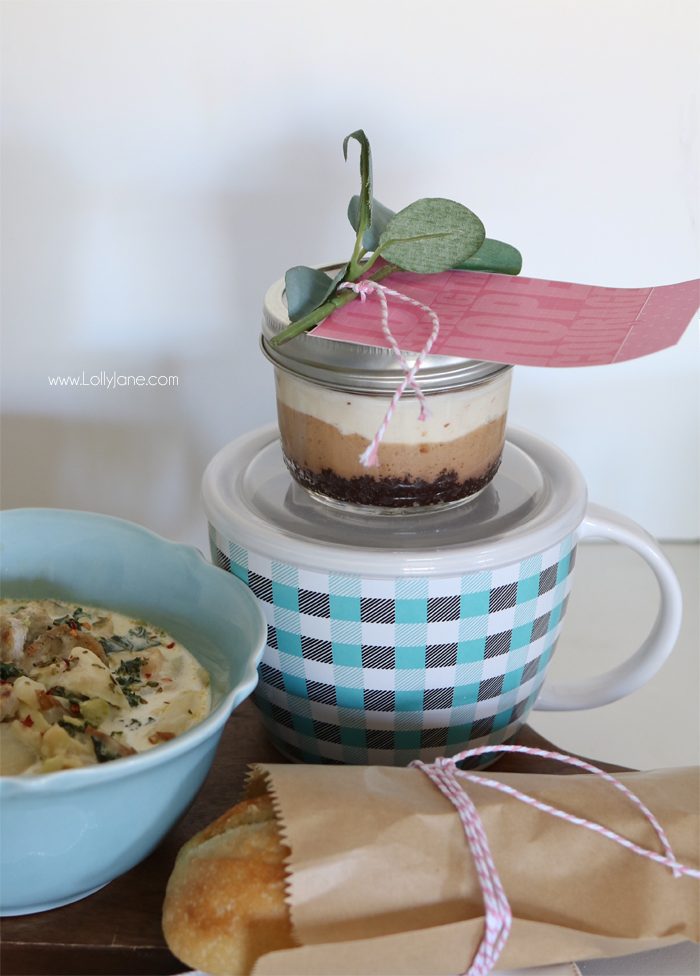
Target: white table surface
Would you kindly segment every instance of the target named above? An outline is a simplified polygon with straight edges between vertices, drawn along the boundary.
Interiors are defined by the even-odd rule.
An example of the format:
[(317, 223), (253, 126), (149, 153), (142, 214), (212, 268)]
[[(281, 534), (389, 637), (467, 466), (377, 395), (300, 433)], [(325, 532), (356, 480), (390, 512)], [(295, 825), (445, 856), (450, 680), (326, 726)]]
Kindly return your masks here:
[[(665, 665), (648, 684), (625, 699), (600, 708), (577, 712), (531, 712), (530, 725), (564, 750), (641, 770), (700, 764), (700, 628), (698, 612), (700, 589), (700, 546), (696, 543), (667, 543), (661, 545), (681, 581), (684, 602), (683, 622), (678, 642)], [(658, 604), (656, 581), (645, 563), (627, 549), (610, 543), (585, 543), (579, 546), (572, 595), (550, 672), (554, 680), (570, 680), (609, 669), (637, 648), (651, 627)]]
[(581, 976), (700, 976), (700, 949), (698, 945), (686, 942), (665, 949), (622, 957), (614, 960), (594, 960), (578, 963)]

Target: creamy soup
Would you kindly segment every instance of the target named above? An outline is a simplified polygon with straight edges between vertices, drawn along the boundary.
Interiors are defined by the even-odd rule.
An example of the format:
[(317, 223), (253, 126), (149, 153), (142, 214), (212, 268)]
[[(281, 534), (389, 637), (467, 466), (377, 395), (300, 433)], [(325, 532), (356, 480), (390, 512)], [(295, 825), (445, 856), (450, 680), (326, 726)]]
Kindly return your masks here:
[(190, 652), (162, 629), (112, 611), (51, 600), (1, 600), (0, 610), (0, 775), (42, 773), (90, 765), (145, 751), (180, 734), (203, 719), (211, 709), (209, 677)]

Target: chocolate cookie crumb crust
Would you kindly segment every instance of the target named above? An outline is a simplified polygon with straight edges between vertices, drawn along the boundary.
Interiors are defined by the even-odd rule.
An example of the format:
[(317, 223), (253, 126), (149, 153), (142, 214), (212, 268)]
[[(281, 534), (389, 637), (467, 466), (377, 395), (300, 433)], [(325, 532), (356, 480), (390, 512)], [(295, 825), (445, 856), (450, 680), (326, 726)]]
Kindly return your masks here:
[(444, 471), (432, 482), (421, 480), (406, 480), (395, 478), (375, 478), (370, 475), (362, 475), (349, 478), (343, 478), (327, 468), (317, 474), (306, 468), (301, 468), (285, 457), (285, 462), (290, 472), (297, 482), (310, 491), (343, 502), (385, 508), (427, 507), (448, 504), (467, 499), (483, 489), (495, 476), (501, 461), (500, 455), (480, 477), (471, 478), (461, 481), (455, 471)]

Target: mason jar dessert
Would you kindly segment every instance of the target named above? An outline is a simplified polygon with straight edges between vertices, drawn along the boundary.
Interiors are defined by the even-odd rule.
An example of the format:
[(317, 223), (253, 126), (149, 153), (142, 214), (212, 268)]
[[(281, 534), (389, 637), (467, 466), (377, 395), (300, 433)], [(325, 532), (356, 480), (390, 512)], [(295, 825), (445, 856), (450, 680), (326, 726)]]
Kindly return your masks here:
[[(405, 373), (392, 350), (321, 338), (307, 332), (276, 348), (269, 341), (288, 325), (282, 281), (270, 288), (265, 300), (262, 343), (263, 352), (274, 363), (279, 429), (284, 460), (294, 480), (320, 500), (369, 511), (389, 512), (453, 506), (471, 498), (492, 480), (500, 463), (504, 443), (512, 366), (443, 356), (428, 356), (416, 375), (427, 409), (427, 419), (420, 419), (421, 403), (415, 389), (409, 386), (396, 405), (377, 448), (374, 463), (366, 467), (362, 460), (384, 421), (391, 400)], [(415, 362), (415, 354), (404, 354), (410, 366)]]

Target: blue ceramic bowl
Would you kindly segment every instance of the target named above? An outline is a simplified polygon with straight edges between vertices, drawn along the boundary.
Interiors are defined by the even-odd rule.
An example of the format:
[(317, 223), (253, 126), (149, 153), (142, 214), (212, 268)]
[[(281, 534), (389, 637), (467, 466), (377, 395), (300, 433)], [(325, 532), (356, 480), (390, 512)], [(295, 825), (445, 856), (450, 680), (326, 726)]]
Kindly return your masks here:
[(47, 910), (85, 897), (144, 859), (183, 813), (196, 794), (212, 762), (223, 727), (233, 709), (253, 692), (266, 633), (262, 615), (250, 591), (232, 576), (206, 562), (198, 550), (165, 540), (135, 524), (98, 514), (45, 509), (19, 509), (0, 513), (0, 557), (3, 597), (54, 598), (115, 609), (164, 627), (186, 646), (211, 675), (212, 711), (204, 721), (175, 739), (142, 754), (91, 767), (33, 776), (0, 777), (0, 915), (15, 915)]

